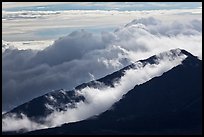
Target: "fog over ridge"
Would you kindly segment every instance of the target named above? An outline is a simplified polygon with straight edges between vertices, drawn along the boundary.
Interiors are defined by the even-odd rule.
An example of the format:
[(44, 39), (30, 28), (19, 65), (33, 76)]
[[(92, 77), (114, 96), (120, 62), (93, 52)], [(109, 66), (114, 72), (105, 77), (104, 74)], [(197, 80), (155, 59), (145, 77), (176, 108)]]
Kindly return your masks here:
[[(39, 129), (54, 127), (59, 126), (62, 124), (67, 123), (79, 121), (95, 116), (105, 111), (111, 107), (114, 103), (118, 101), (130, 90), (135, 86), (146, 82), (154, 77), (162, 75), (165, 72), (180, 64), (187, 56), (180, 52), (182, 51), (178, 49), (176, 50), (167, 52), (157, 55), (157, 60), (155, 64), (143, 64), (140, 62), (136, 62), (134, 68), (125, 71), (123, 75), (120, 80), (114, 83), (114, 87), (105, 86), (102, 88), (97, 88), (87, 87), (80, 90), (76, 90), (76, 92), (83, 95), (87, 100), (86, 102), (81, 101), (76, 104), (76, 108), (69, 109), (60, 112), (56, 110), (45, 118), (45, 124), (40, 124), (32, 121), (23, 114), (23, 118), (15, 118), (15, 114), (2, 120), (3, 131), (10, 131), (24, 129), (28, 131)], [(51, 108), (52, 110), (52, 106), (48, 106)]]

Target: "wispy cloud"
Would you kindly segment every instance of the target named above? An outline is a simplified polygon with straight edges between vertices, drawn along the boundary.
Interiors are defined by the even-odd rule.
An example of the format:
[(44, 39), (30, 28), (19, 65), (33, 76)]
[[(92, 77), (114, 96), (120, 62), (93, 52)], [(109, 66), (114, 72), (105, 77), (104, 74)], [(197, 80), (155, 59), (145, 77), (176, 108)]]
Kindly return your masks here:
[(6, 9), (13, 8), (22, 7), (41, 6), (54, 5), (63, 4), (67, 4), (67, 2), (63, 3), (64, 2), (50, 2), (52, 3), (48, 2), (2, 2), (2, 9)]

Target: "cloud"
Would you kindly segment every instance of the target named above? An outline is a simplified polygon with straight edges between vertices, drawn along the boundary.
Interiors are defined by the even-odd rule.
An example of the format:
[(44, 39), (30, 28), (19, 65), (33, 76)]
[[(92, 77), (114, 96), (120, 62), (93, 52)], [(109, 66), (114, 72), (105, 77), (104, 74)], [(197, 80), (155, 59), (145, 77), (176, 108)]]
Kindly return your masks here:
[(13, 8), (22, 7), (27, 7), (40, 6), (55, 5), (69, 3), (67, 2), (48, 2), (50, 3), (46, 2), (47, 3), (41, 2), (29, 2), (31, 3), (23, 2), (3, 2), (2, 4), (2, 8), (5, 9)]
[(2, 51), (3, 53), (6, 49), (11, 48), (9, 49), (13, 48), (13, 49), (15, 48), (21, 50), (25, 50), (29, 49), (36, 50), (42, 50), (49, 46), (53, 44), (53, 41), (51, 40), (35, 41), (18, 41), (10, 42), (2, 40)]
[[(41, 9), (42, 7), (45, 8), (54, 10), (59, 9), (59, 7), (63, 8), (64, 9), (90, 9), (94, 10), (99, 9), (111, 10), (115, 9), (122, 10), (131, 10), (135, 9), (140, 10), (147, 10), (152, 9), (150, 10), (163, 9), (182, 9), (197, 8), (203, 5), (201, 4), (203, 3), (195, 2), (167, 2), (150, 2), (146, 3), (142, 2), (108, 2), (110, 3), (102, 2), (58, 2), (53, 2), (47, 3), (49, 2), (44, 3), (40, 2), (33, 2), (29, 3), (23, 2), (3, 2), (2, 7), (3, 9), (8, 10), (15, 10), (30, 9), (28, 10), (35, 9)], [(66, 5), (66, 7), (64, 7), (62, 6)]]
[[(124, 61), (121, 55), (123, 52), (119, 47), (113, 47), (105, 48), (105, 43), (101, 41), (100, 37), (96, 36), (91, 36), (91, 34), (87, 32), (79, 31), (81, 32), (75, 32), (64, 38), (58, 40), (51, 46), (43, 50), (38, 52), (31, 50), (16, 50), (8, 49), (3, 52), (3, 91), (4, 109), (9, 108), (8, 105), (13, 104), (17, 105), (49, 91), (50, 90), (61, 88), (70, 89), (82, 83), (90, 80), (89, 73), (91, 73), (98, 78), (103, 76), (111, 72), (120, 68), (124, 65), (128, 64), (128, 61)], [(20, 97), (21, 102), (17, 101)], [(24, 96), (22, 99), (22, 93)]]
[[(172, 58), (164, 57), (163, 59), (159, 59), (157, 65), (149, 65), (149, 64), (145, 66), (144, 67), (136, 64), (136, 69), (131, 69), (126, 71), (124, 76), (119, 80), (119, 82), (114, 83), (114, 87), (104, 87), (101, 89), (99, 89), (87, 87), (78, 92), (83, 95), (84, 95), (87, 100), (88, 103), (81, 102), (77, 104), (77, 108), (76, 109), (72, 109), (65, 112), (55, 112), (49, 116), (48, 116), (46, 120), (50, 122), (52, 126), (58, 126), (64, 123), (74, 122), (86, 119), (92, 116), (97, 115), (105, 111), (110, 108), (113, 104), (121, 99), (129, 90), (133, 89), (135, 85), (138, 85), (144, 83), (154, 77), (162, 75), (165, 72), (171, 69), (181, 63), (181, 61), (186, 57), (184, 56), (179, 56), (181, 57)], [(136, 63), (140, 64), (140, 61)]]
[(202, 9), (176, 9), (172, 10), (157, 10), (133, 11), (101, 10), (75, 10), (53, 11), (22, 11), (8, 11), (2, 10), (2, 28), (3, 40), (8, 41), (20, 41), (52, 39), (56, 39), (56, 38), (78, 29), (83, 28), (91, 30), (93, 29), (113, 29), (118, 26), (121, 26), (131, 21), (136, 18), (151, 17), (157, 18), (159, 19), (166, 20), (167, 23), (173, 20), (183, 20), (183, 22), (190, 19), (202, 19)]
[[(92, 33), (85, 30), (75, 31), (64, 37), (62, 37), (55, 41), (51, 46), (39, 51), (28, 49), (24, 50), (20, 50), (16, 48), (11, 48), (7, 47), (2, 54), (2, 80), (3, 110), (7, 111), (33, 98), (44, 94), (52, 90), (59, 89), (72, 89), (79, 84), (90, 81), (93, 77), (97, 79), (122, 68), (129, 64), (138, 60), (147, 58), (152, 55), (168, 50), (178, 48), (185, 49), (195, 55), (202, 59), (202, 21), (198, 19), (193, 19), (186, 21), (179, 21), (167, 23), (165, 21), (150, 17), (151, 18), (145, 18), (137, 19), (126, 25), (120, 27), (113, 32), (103, 32), (99, 34)], [(6, 46), (2, 44), (3, 48)]]
[[(81, 95), (81, 94), (86, 98), (86, 102), (81, 101), (77, 103), (75, 108), (71, 108), (60, 112), (56, 110), (44, 119), (44, 124), (39, 124), (32, 121), (22, 114), (23, 118), (18, 118), (14, 115), (10, 117), (3, 119), (2, 127), (3, 125), (3, 131), (7, 131), (18, 130), (23, 129), (27, 131), (45, 128), (51, 127), (55, 127), (65, 123), (80, 121), (97, 115), (111, 108), (113, 104), (121, 99), (129, 90), (133, 89), (135, 85), (138, 85), (146, 82), (154, 77), (162, 75), (165, 72), (180, 64), (186, 57), (186, 55), (182, 54), (180, 50), (176, 50), (173, 52), (166, 52), (161, 54), (157, 56), (157, 64), (143, 64), (140, 62), (136, 62), (134, 68), (125, 71), (123, 75), (120, 80), (114, 83), (114, 87), (104, 86), (101, 89), (89, 87), (80, 90), (76, 90), (77, 93)], [(51, 109), (53, 109), (52, 106), (47, 106)], [(51, 99), (53, 98), (49, 97)]]
[[(61, 64), (64, 62), (67, 62), (76, 59), (81, 59), (83, 55), (92, 50), (100, 49), (104, 49), (106, 44), (104, 41), (102, 41), (100, 36), (94, 35), (93, 34), (83, 30), (79, 31), (75, 31), (68, 35), (68, 36), (61, 39), (55, 41), (53, 45), (48, 47), (44, 50), (39, 52), (35, 57), (32, 61), (37, 61), (37, 64), (42, 63), (42, 64), (45, 63), (49, 64), (51, 66)], [(50, 55), (54, 56), (53, 57), (50, 61)]]
[[(122, 48), (126, 49), (129, 53), (131, 59), (133, 60), (137, 60), (143, 58), (145, 58), (153, 54), (156, 54), (162, 51), (169, 50), (173, 48), (178, 48), (185, 49), (190, 52), (202, 59), (202, 45), (201, 47), (202, 39), (202, 31), (201, 27), (202, 21), (200, 20), (191, 20), (187, 22), (174, 21), (171, 23), (162, 22), (162, 20), (159, 20), (152, 17), (148, 18), (136, 19), (129, 23), (123, 27), (117, 29), (114, 34), (115, 40), (114, 44), (121, 47)], [(136, 52), (137, 54), (134, 53)]]
[(2, 120), (2, 131), (20, 131), (18, 130), (25, 131), (29, 131), (29, 129), (37, 129), (35, 130), (39, 129), (48, 128), (44, 125), (33, 122), (29, 119), (23, 114), (21, 114), (22, 118), (19, 118), (14, 114), (10, 116), (3, 119)]

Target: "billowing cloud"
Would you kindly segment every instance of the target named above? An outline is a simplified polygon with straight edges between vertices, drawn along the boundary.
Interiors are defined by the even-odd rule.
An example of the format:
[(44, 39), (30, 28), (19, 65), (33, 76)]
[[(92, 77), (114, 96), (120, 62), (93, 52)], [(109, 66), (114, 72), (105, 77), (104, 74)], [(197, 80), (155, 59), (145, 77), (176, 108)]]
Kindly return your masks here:
[(2, 131), (17, 131), (22, 130), (29, 131), (31, 129), (36, 129), (34, 130), (39, 129), (48, 128), (47, 126), (40, 124), (37, 123), (32, 121), (23, 114), (21, 114), (22, 118), (19, 118), (14, 114), (10, 116), (5, 118), (5, 119), (2, 120), (2, 126), (3, 124)]
[[(86, 102), (81, 101), (77, 103), (75, 108), (70, 108), (65, 111), (60, 112), (56, 110), (44, 119), (45, 123), (43, 124), (36, 123), (30, 120), (24, 115), (22, 113), (22, 118), (16, 118), (15, 114), (7, 117), (2, 121), (3, 131), (10, 131), (23, 129), (27, 131), (45, 128), (58, 126), (64, 123), (74, 122), (86, 119), (93, 116), (96, 116), (110, 108), (113, 104), (121, 99), (129, 90), (133, 89), (135, 85), (138, 85), (146, 82), (154, 77), (162, 75), (165, 72), (180, 64), (186, 57), (186, 55), (182, 54), (180, 50), (175, 50), (172, 52), (166, 52), (158, 55), (157, 58), (156, 64), (143, 64), (140, 62), (136, 62), (134, 68), (125, 71), (123, 75), (120, 80), (114, 83), (114, 87), (104, 86), (101, 89), (89, 87), (80, 90), (76, 90), (77, 94), (81, 94), (86, 98)], [(50, 110), (53, 109), (52, 106), (48, 106)], [(49, 98), (54, 101), (51, 96)]]
[(2, 54), (2, 72), (3, 76), (2, 80), (3, 98), (3, 110), (8, 110), (35, 97), (46, 93), (52, 90), (63, 88), (69, 90), (82, 83), (90, 81), (94, 78), (97, 79), (122, 68), (127, 65), (140, 59), (144, 59), (152, 55), (160, 53), (160, 52), (176, 48), (186, 49), (188, 51), (202, 59), (202, 21), (198, 19), (190, 19), (186, 21), (177, 20), (170, 23), (150, 17), (151, 18), (143, 18), (134, 20), (128, 24), (120, 27), (113, 32), (103, 32), (100, 34), (91, 33), (84, 30), (79, 31), (75, 31), (64, 37), (59, 38), (54, 43), (43, 50), (38, 51), (29, 49), (25, 50), (6, 48)]

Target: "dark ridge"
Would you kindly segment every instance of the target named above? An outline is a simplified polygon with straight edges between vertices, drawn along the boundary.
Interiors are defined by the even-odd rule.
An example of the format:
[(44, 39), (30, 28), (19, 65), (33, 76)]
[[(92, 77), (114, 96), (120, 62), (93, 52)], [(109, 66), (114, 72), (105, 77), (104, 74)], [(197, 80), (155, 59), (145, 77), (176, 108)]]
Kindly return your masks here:
[(38, 135), (42, 134), (49, 135), (56, 134), (54, 135), (67, 134), (71, 135), (76, 134), (88, 134), (86, 135), (99, 134), (103, 135), (110, 134), (114, 134), (121, 135), (123, 134), (150, 135), (202, 135), (202, 68), (202, 61), (193, 56), (188, 56), (182, 63), (182, 64), (175, 67), (171, 70), (165, 73), (161, 77), (156, 77), (145, 83), (140, 85), (135, 86), (134, 89), (130, 90), (121, 100), (113, 105), (113, 109), (107, 111), (103, 113), (94, 119), (89, 119), (82, 121), (68, 124), (64, 124), (60, 127), (39, 130), (26, 133), (24, 134), (28, 135)]
[[(66, 93), (66, 95), (63, 94), (59, 91), (62, 90), (62, 89), (51, 92), (36, 98), (32, 99), (32, 100), (21, 105), (2, 115), (3, 118), (7, 116), (13, 114), (11, 113), (16, 113), (19, 118), (23, 117), (19, 114), (22, 113), (24, 114), (32, 120), (35, 121), (42, 123), (43, 122), (41, 119), (46, 116), (52, 113), (53, 111), (54, 110), (50, 110), (44, 105), (47, 103), (50, 105), (54, 106), (56, 110), (62, 111), (66, 109), (62, 107), (58, 104), (62, 104), (73, 103), (73, 107), (75, 102), (83, 101), (86, 99), (82, 96), (75, 96), (75, 91), (76, 90), (79, 90), (89, 86), (90, 87), (100, 88), (101, 87), (105, 85), (108, 86), (112, 86), (113, 88), (113, 83), (118, 80), (123, 76), (125, 71), (134, 67), (136, 65), (134, 64), (130, 64), (122, 69), (106, 76), (95, 81), (91, 81), (87, 83), (84, 83), (76, 87), (75, 90), (65, 91)], [(146, 64), (147, 62), (151, 64), (155, 63), (156, 59), (156, 56), (153, 56), (145, 60), (144, 60), (139, 61)], [(58, 100), (58, 102), (54, 104), (45, 97), (49, 95), (52, 95), (54, 98)], [(35, 108), (37, 109), (32, 109)]]
[[(51, 105), (56, 109), (60, 111), (62, 111), (65, 109), (67, 109), (62, 105), (68, 103), (73, 104), (72, 106), (74, 107), (74, 103), (81, 101), (81, 100), (83, 101), (86, 99), (82, 96), (76, 96), (74, 91), (65, 91), (66, 95), (61, 92), (60, 91), (62, 90), (56, 90), (58, 91), (51, 92), (39, 97), (32, 99), (32, 100), (21, 105), (2, 115), (2, 119), (3, 118), (14, 113), (17, 114), (17, 117), (21, 118), (23, 117), (19, 114), (21, 113), (26, 114), (26, 116), (30, 118), (32, 120), (41, 123), (43, 122), (42, 118), (52, 113), (54, 111), (50, 109), (49, 109), (44, 105), (46, 104)], [(51, 96), (49, 95), (53, 96), (56, 101), (57, 102), (50, 101), (47, 97), (47, 96)]]
[[(76, 87), (75, 89), (79, 90), (89, 86), (94, 87), (100, 87), (100, 84), (99, 83), (101, 83), (105, 84), (105, 85), (113, 87), (113, 83), (118, 80), (123, 76), (124, 76), (124, 72), (127, 70), (135, 67), (135, 63), (131, 64), (113, 73), (99, 79), (95, 81), (87, 82), (89, 83), (84, 83)], [(141, 62), (144, 65), (148, 64), (146, 63), (153, 64), (157, 63), (158, 56), (154, 55), (152, 56), (147, 59), (137, 61), (137, 62)], [(184, 50), (178, 49), (173, 49), (169, 51), (172, 53), (174, 54), (172, 55), (176, 55), (176, 50), (181, 50), (181, 54), (182, 53), (190, 57), (196, 57), (194, 56), (190, 53)], [(96, 81), (100, 82), (98, 83), (96, 82)]]
[[(22, 117), (18, 114), (23, 113), (28, 116), (31, 120), (41, 123), (43, 123), (43, 117), (44, 117), (53, 112), (54, 111), (49, 109), (44, 105), (47, 104), (52, 105), (53, 107), (59, 111), (63, 111), (67, 109), (68, 108), (64, 105), (68, 103), (72, 104), (68, 107), (75, 107), (75, 103), (80, 101), (84, 101), (86, 100), (84, 96), (75, 94), (75, 90), (68, 91), (64, 91), (66, 94), (63, 93), (58, 90), (57, 91), (51, 92), (39, 97), (34, 99), (15, 108), (9, 112), (3, 115), (3, 117), (4, 117), (11, 114), (12, 113), (17, 113), (18, 117)], [(119, 79), (123, 76), (125, 71), (136, 66), (135, 65), (134, 63), (132, 64), (127, 66), (120, 70), (106, 76), (95, 81), (87, 82), (89, 83), (84, 83), (80, 85), (75, 88), (77, 90), (87, 87), (87, 86), (100, 88), (101, 84), (107, 85), (109, 86), (113, 86), (113, 83)], [(157, 63), (157, 58), (159, 58), (155, 55), (145, 60), (142, 60), (138, 61), (145, 65), (148, 63), (152, 64)], [(187, 64), (189, 64), (193, 61), (190, 60), (194, 60), (197, 59), (197, 58), (188, 52), (184, 50), (181, 50), (182, 53), (188, 56), (188, 58), (184, 60), (185, 62), (189, 60), (191, 62)], [(53, 101), (49, 101), (49, 99), (45, 96), (48, 96), (51, 95), (57, 100), (55, 103)], [(170, 50), (170, 52), (175, 54), (176, 54), (176, 50)]]

